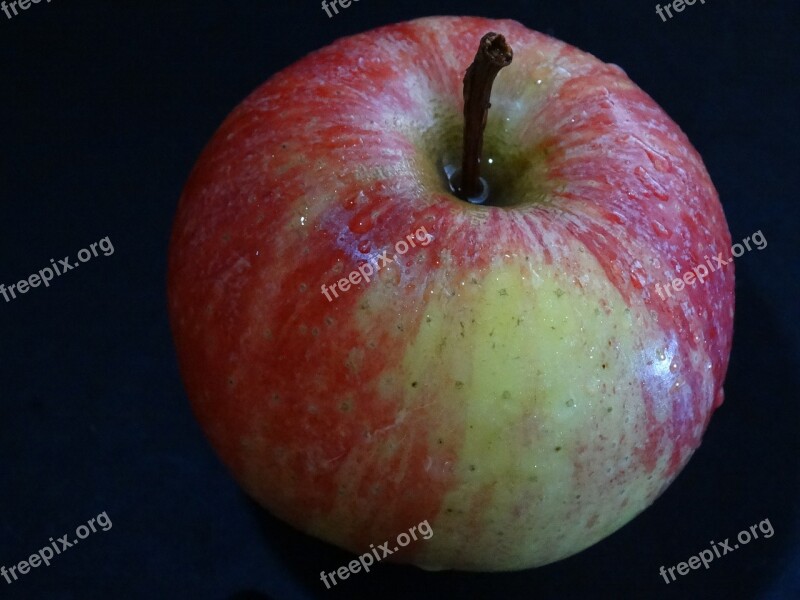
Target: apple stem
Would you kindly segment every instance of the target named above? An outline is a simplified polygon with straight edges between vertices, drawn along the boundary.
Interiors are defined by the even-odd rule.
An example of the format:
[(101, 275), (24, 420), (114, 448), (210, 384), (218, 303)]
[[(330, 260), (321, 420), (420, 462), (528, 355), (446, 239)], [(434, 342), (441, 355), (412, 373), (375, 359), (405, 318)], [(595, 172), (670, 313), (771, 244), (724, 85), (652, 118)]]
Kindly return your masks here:
[(492, 88), (495, 78), (501, 69), (512, 63), (513, 52), (502, 34), (490, 32), (482, 37), (474, 61), (467, 70), (463, 79), (464, 115), (464, 140), (462, 161), (461, 178), (458, 195), (463, 199), (475, 198), (481, 194), (480, 166), (484, 131), (486, 125)]

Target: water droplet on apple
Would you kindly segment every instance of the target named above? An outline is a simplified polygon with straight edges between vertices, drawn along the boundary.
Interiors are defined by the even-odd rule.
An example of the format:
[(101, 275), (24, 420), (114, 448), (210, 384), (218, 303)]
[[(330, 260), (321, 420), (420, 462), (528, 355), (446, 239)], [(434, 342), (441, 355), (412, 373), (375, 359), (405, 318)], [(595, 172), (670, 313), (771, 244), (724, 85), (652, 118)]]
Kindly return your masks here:
[(670, 366), (670, 370), (672, 373), (676, 373), (678, 370), (678, 363), (673, 361)]
[(657, 234), (656, 235), (662, 238), (667, 238), (670, 236), (670, 232), (663, 224), (658, 221), (653, 221), (652, 224), (653, 231)]
[(656, 349), (656, 355), (659, 361), (663, 361), (666, 360), (666, 349)]
[(646, 190), (650, 192), (653, 196), (662, 201), (668, 201), (669, 196), (659, 182), (641, 166), (637, 166), (634, 170), (634, 173)]
[(358, 245), (358, 250), (363, 254), (368, 254), (371, 248), (371, 244), (369, 240), (362, 240)]
[(632, 272), (630, 276), (630, 280), (634, 287), (640, 290), (644, 288), (644, 282), (638, 273)]
[(653, 165), (656, 169), (661, 172), (670, 172), (672, 167), (669, 159), (665, 156), (648, 147), (645, 151), (648, 157)]
[(362, 234), (372, 230), (373, 225), (369, 214), (358, 214), (348, 224), (350, 231), (357, 234)]
[(619, 213), (614, 211), (610, 212), (607, 214), (609, 220), (618, 224), (624, 224), (625, 221), (623, 216)]

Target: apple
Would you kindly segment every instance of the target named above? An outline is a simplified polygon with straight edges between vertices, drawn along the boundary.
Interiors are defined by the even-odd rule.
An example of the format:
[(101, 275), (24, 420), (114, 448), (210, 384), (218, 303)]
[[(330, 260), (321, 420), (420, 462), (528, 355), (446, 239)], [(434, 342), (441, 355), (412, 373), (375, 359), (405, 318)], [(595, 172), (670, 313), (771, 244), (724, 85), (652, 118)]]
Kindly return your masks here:
[[(392, 25), (336, 41), (271, 77), (228, 116), (198, 159), (181, 196), (169, 249), (168, 306), (182, 377), (195, 414), (214, 448), (244, 490), (279, 518), (310, 534), (354, 552), (366, 552), (426, 519), (434, 532), (386, 558), (427, 568), (496, 571), (535, 567), (570, 556), (611, 534), (652, 503), (688, 462), (721, 399), (732, 338), (734, 272), (731, 265), (662, 299), (654, 289), (731, 246), (718, 196), (700, 157), (676, 123), (619, 68), (513, 21), (465, 17), (434, 17)], [(488, 31), (502, 34), (513, 51), (513, 63), (497, 74), (477, 159), (486, 202), (474, 204), (457, 179), (465, 136), (463, 77)]]

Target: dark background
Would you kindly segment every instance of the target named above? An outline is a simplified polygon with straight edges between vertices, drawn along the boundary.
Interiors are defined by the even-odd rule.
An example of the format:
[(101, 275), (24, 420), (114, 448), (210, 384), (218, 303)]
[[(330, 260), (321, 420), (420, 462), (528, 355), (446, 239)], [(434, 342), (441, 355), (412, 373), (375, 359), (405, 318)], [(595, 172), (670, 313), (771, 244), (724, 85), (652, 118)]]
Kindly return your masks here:
[[(108, 235), (116, 250), (8, 303), (0, 299), (0, 565), (11, 566), (105, 510), (113, 524), (10, 585), (0, 578), (0, 598), (511, 598), (800, 598), (800, 403), (798, 399), (798, 211), (797, 196), (800, 8), (793, 0), (752, 2), (710, 0), (689, 7), (664, 24), (649, 2), (361, 0), (329, 20), (316, 1), (55, 2), (35, 4), (10, 21), (0, 12), (0, 282), (10, 284)], [(761, 229), (769, 244), (736, 260), (736, 331), (725, 405), (715, 414), (702, 446), (679, 478), (652, 507), (611, 537), (576, 556), (536, 570), (504, 574), (427, 573), (414, 568), (385, 565), (326, 590), (318, 576), (351, 561), (351, 555), (293, 531), (260, 510), (241, 493), (215, 457), (195, 423), (180, 381), (165, 312), (166, 255), (171, 222), (183, 183), (202, 148), (226, 114), (256, 86), (303, 55), (340, 37), (380, 25), (430, 14), (470, 14), (514, 18), (619, 65), (679, 123), (701, 153), (719, 191), (735, 242)], [(657, 572), (661, 565), (674, 565), (768, 517), (775, 532), (667, 585)]]

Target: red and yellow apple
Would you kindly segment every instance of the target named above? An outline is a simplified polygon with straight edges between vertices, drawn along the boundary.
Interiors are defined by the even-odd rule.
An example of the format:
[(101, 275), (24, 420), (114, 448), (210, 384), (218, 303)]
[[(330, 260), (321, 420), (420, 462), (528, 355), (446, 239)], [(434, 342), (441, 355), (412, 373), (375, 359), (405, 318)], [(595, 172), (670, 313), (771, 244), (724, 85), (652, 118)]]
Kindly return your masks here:
[[(194, 168), (179, 203), (169, 256), (169, 310), (183, 379), (195, 413), (216, 451), (243, 488), (272, 513), (305, 532), (359, 553), (427, 519), (435, 534), (390, 557), (432, 569), (511, 570), (546, 564), (578, 552), (615, 531), (652, 503), (688, 462), (721, 398), (732, 337), (733, 266), (662, 300), (653, 289), (730, 246), (730, 234), (715, 190), (700, 157), (677, 125), (619, 68), (513, 21), (441, 17), (396, 24), (340, 40), (278, 73), (244, 100), (221, 125)], [(487, 31), (502, 33), (514, 50), (513, 64), (496, 76), (480, 165), (490, 190), (488, 205), (473, 205), (452, 194), (444, 171), (461, 160), (463, 75)], [(329, 301), (320, 290), (387, 252), (392, 262)], [(422, 228), (431, 238), (400, 256), (395, 244)]]

